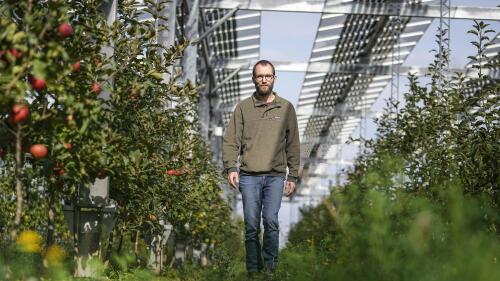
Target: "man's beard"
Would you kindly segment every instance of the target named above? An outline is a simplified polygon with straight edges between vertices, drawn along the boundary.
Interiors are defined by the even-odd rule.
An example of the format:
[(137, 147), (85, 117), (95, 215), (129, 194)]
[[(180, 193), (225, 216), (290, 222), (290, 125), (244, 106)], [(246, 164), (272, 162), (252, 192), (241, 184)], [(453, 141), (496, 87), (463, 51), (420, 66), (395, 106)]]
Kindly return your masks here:
[(273, 84), (269, 84), (265, 86), (267, 86), (267, 90), (262, 90), (261, 87), (263, 86), (256, 86), (256, 91), (258, 95), (263, 97), (267, 96), (272, 93), (273, 89)]

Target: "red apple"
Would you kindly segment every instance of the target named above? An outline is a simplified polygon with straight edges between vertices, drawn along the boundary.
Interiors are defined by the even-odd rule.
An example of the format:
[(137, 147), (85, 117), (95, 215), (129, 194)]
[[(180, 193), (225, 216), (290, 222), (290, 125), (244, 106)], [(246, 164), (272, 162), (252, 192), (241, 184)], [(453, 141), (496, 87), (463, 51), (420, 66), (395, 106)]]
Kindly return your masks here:
[(74, 146), (70, 143), (63, 143), (63, 146), (69, 151), (71, 151), (73, 147)]
[(64, 167), (64, 163), (60, 162), (58, 162), (56, 166), (53, 170), (54, 170), (54, 173), (60, 176), (64, 175), (65, 173)]
[(173, 175), (174, 176), (180, 176), (182, 173), (177, 169), (170, 169), (172, 170), (167, 170), (167, 172), (166, 173), (171, 176)]
[(30, 149), (30, 153), (32, 154), (35, 159), (41, 159), (45, 158), (48, 152), (48, 151), (47, 147), (43, 144), (33, 144)]
[(67, 37), (73, 34), (73, 30), (72, 26), (68, 23), (64, 22), (66, 23), (61, 23), (58, 28), (58, 32), (61, 37)]
[(96, 93), (94, 94), (99, 94), (102, 90), (100, 84), (96, 82), (94, 82), (91, 87), (92, 92)]
[(30, 112), (28, 106), (21, 104), (17, 104), (12, 107), (12, 109), (9, 118), (10, 123), (15, 124), (22, 122), (24, 122), (28, 117)]
[(6, 54), (10, 54), (13, 58), (12, 57), (12, 61), (16, 61), (18, 59), (22, 57), (22, 52), (14, 48), (7, 50), (0, 50), (0, 56), (4, 62), (9, 63), (9, 61), (6, 55)]
[(32, 88), (38, 91), (39, 91), (43, 90), (46, 86), (46, 82), (43, 78), (32, 76), (29, 79), (30, 85), (31, 83)]
[(76, 72), (80, 70), (81, 66), (81, 62), (79, 61), (77, 61), (71, 65), (72, 70)]
[(21, 52), (18, 50), (14, 48), (8, 51), (15, 59), (15, 60), (21, 58), (22, 56), (22, 52)]
[(22, 52), (14, 48), (7, 50), (0, 50), (0, 58), (7, 64), (11, 63), (7, 55), (5, 54), (9, 54), (12, 56), (11, 60), (14, 61), (22, 57)]

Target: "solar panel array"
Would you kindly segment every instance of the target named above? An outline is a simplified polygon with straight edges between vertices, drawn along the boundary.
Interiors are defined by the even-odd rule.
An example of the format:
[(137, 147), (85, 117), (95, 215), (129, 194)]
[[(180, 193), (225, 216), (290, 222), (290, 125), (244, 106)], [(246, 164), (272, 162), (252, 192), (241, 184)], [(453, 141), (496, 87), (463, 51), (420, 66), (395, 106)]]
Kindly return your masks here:
[[(341, 147), (364, 118), (371, 114), (370, 109), (376, 100), (397, 74), (397, 69), (411, 52), (432, 22), (430, 18), (382, 16), (375, 11), (363, 13), (335, 14), (327, 11), (333, 11), (335, 6), (351, 4), (394, 4), (395, 9), (402, 3), (411, 5), (428, 4), (437, 4), (436, 0), (327, 0), (323, 1), (298, 1), (294, 5), (315, 7), (318, 11), (323, 7), (322, 13), (299, 98), (297, 110), (301, 144), (303, 178), (307, 178), (307, 174), (322, 174), (328, 166), (328, 161), (335, 159)], [(239, 3), (240, 8), (209, 35), (206, 42), (198, 45), (198, 83), (206, 83), (213, 77), (212, 89), (217, 85), (217, 91), (212, 94), (216, 103), (213, 109), (222, 115), (223, 126), (226, 126), (236, 104), (254, 92), (254, 86), (251, 80), (251, 72), (246, 65), (237, 72), (232, 68), (227, 68), (227, 63), (247, 65), (260, 59), (261, 27), (261, 13), (265, 6), (290, 8), (287, 1), (226, 1), (222, 1), (200, 0), (199, 27), (198, 33), (201, 34), (217, 23)], [(497, 37), (494, 44), (487, 48), (487, 56), (495, 56), (500, 48)], [(331, 65), (329, 72), (318, 72), (318, 64)], [(177, 22), (183, 22), (182, 17), (191, 11), (178, 10)], [(177, 24), (176, 33), (183, 34), (181, 25)], [(376, 68), (383, 71), (363, 71)], [(323, 163), (316, 167), (316, 163)]]
[[(260, 44), (261, 12), (259, 11), (239, 10), (212, 33), (210, 37), (208, 46), (210, 65), (214, 72), (215, 79), (217, 84), (225, 80), (234, 70), (226, 69), (221, 62), (226, 61), (250, 60), (259, 58), (260, 54)], [(235, 75), (221, 86), (215, 93), (219, 100), (217, 108), (222, 114), (224, 125), (227, 125), (235, 105), (241, 100), (251, 95), (254, 90), (250, 70), (241, 70)], [(228, 11), (224, 9), (211, 9), (202, 9), (202, 15), (207, 28), (213, 25), (221, 19)]]
[[(322, 159), (334, 159), (343, 143), (351, 136), (353, 129), (357, 127), (362, 119), (368, 112), (381, 93), (391, 81), (392, 75), (381, 75), (358, 73), (333, 72), (325, 73), (307, 72), (299, 98), (297, 110), (301, 142), (302, 167), (306, 166), (310, 170), (309, 164), (317, 158)], [(308, 63), (325, 62), (335, 64), (358, 65), (362, 68), (371, 65), (396, 66), (403, 63), (431, 23), (430, 19), (402, 17), (399, 26), (394, 25), (393, 16), (331, 14), (322, 14), (310, 58)], [(326, 1), (325, 6), (338, 5), (338, 1)], [(378, 3), (386, 2), (384, 0), (372, 1), (360, 1), (356, 2)], [(399, 29), (399, 40), (394, 34), (395, 28)], [(320, 165), (320, 169), (326, 169), (327, 165)], [(397, 61), (392, 57), (396, 55)], [(322, 173), (316, 169), (316, 173)], [(416, 3), (422, 1), (412, 1)]]

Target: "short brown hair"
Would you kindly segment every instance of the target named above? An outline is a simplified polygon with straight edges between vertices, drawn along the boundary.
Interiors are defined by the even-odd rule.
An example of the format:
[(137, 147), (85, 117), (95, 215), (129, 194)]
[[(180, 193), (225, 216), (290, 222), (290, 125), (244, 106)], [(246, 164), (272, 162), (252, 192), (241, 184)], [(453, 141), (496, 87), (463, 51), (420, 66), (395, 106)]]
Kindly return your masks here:
[(258, 65), (269, 65), (271, 66), (273, 71), (273, 75), (275, 75), (275, 70), (274, 66), (270, 61), (266, 60), (260, 60), (253, 66), (253, 70), (252, 72), (253, 76), (255, 76), (255, 72), (257, 64)]

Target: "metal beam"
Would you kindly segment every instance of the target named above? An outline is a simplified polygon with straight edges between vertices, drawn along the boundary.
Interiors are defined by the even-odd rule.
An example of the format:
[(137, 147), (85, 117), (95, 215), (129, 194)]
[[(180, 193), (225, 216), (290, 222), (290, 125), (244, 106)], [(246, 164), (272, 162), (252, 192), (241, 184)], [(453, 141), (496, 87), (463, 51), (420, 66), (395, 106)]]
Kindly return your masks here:
[[(313, 164), (334, 164), (350, 166), (348, 165), (354, 165), (354, 161), (339, 160), (335, 158), (330, 159), (328, 158), (306, 158)], [(302, 158), (301, 160), (307, 160), (303, 158)]]
[(309, 173), (308, 175), (308, 179), (314, 178), (325, 179), (330, 179), (334, 180), (333, 179), (332, 175), (327, 174), (313, 173)]
[[(308, 145), (312, 144), (312, 145), (316, 144), (320, 144), (333, 145), (340, 145), (349, 144), (346, 142), (341, 142), (335, 139), (333, 140), (327, 140), (326, 138), (322, 137), (320, 137), (320, 140), (316, 141), (311, 141), (301, 142), (300, 144), (304, 145)], [(308, 160), (308, 158), (303, 159), (306, 160)]]
[[(391, 65), (359, 64), (340, 64), (324, 62), (295, 62), (273, 61), (276, 71), (293, 72), (329, 73), (341, 73), (371, 75), (391, 75)], [(258, 60), (246, 59), (226, 59), (224, 60), (217, 60), (212, 63), (213, 67), (217, 68), (234, 69), (251, 69)], [(427, 66), (412, 66), (408, 67), (404, 66), (399, 66), (399, 75), (407, 75), (408, 73), (412, 73), (418, 76), (423, 76), (429, 73)], [(467, 69), (452, 69), (451, 72), (466, 73)]]
[(207, 30), (198, 38), (194, 39), (191, 43), (193, 45), (197, 44), (203, 40), (221, 25), (232, 16), (233, 16), (235, 12), (239, 9), (238, 6), (236, 6), (227, 13), (220, 19)]
[[(313, 144), (317, 144), (336, 145), (358, 145), (360, 141), (356, 140), (349, 142), (349, 140), (344, 141), (340, 141), (337, 137), (328, 136), (308, 137), (306, 136), (300, 143), (304, 145)], [(311, 158), (306, 157), (301, 160), (307, 160)]]
[[(324, 6), (324, 0), (318, 0), (299, 1), (289, 0), (221, 0), (219, 1), (205, 1), (199, 6), (207, 8), (232, 9), (239, 5), (240, 9), (264, 11), (301, 12), (332, 14), (349, 14), (370, 15), (395, 16), (433, 18), (439, 18), (441, 15), (441, 5), (382, 3), (363, 3), (359, 2), (349, 3), (344, 3), (328, 6)], [(488, 7), (456, 6), (450, 6), (450, 19), (467, 19), (500, 20), (500, 8)]]
[(225, 78), (220, 82), (216, 85), (216, 86), (210, 93), (210, 95), (212, 95), (216, 93), (217, 91), (218, 90), (223, 86), (230, 80), (235, 76), (238, 74), (241, 69), (242, 68), (237, 68)]

